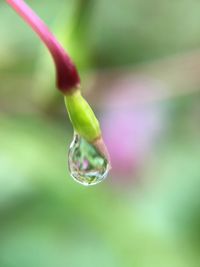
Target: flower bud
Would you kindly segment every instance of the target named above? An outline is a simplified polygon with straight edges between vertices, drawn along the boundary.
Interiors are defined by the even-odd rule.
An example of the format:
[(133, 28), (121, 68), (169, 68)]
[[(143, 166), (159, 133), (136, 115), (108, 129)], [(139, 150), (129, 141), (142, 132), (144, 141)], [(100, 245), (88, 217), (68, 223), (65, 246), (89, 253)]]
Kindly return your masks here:
[(70, 94), (65, 95), (65, 102), (66, 106), (70, 119), (75, 131), (81, 136), (83, 137), (90, 142), (91, 142), (95, 140), (101, 136), (101, 132), (100, 128), (99, 123), (94, 113), (91, 108), (87, 102), (82, 96), (80, 92), (80, 90), (75, 90)]

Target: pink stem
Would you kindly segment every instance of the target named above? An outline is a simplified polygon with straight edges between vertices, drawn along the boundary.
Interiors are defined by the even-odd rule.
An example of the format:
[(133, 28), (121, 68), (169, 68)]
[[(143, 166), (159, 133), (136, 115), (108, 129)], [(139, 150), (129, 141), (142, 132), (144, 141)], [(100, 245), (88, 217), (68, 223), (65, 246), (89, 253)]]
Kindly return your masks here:
[(66, 53), (64, 49), (49, 30), (47, 26), (43, 22), (32, 10), (23, 0), (6, 0), (9, 5), (13, 8), (38, 35), (47, 47), (49, 50), (54, 60), (56, 68), (57, 78), (57, 88), (65, 94), (75, 88), (79, 86), (80, 80), (78, 73), (75, 66), (68, 55)]

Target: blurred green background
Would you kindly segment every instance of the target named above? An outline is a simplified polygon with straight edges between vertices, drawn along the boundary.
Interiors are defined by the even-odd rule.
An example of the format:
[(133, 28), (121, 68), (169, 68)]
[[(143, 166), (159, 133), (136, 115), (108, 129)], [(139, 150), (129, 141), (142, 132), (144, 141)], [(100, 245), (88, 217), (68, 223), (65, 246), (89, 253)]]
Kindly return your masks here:
[(83, 89), (83, 93), (95, 110), (101, 122), (103, 134), (110, 152), (113, 166), (111, 173), (107, 180), (97, 186), (86, 188), (76, 183), (70, 178), (67, 168), (67, 151), (73, 135), (72, 128), (66, 115), (62, 96), (55, 88), (54, 66), (48, 53), (35, 35), (5, 2), (1, 0), (0, 5), (0, 178), (0, 267), (77, 267), (81, 266), (94, 267), (200, 267), (200, 261), (200, 74), (200, 2), (195, 0), (170, 1), (142, 0), (75, 0), (27, 1), (36, 12), (41, 16), (68, 51), (76, 63), (81, 74)]

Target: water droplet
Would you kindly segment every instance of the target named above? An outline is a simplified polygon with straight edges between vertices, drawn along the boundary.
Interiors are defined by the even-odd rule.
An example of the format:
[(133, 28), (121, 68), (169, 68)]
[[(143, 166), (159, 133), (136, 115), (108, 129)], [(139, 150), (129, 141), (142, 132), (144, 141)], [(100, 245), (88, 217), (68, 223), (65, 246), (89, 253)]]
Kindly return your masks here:
[(100, 153), (92, 144), (88, 142), (77, 134), (75, 132), (74, 137), (69, 149), (68, 161), (69, 169), (70, 173), (74, 180), (82, 184), (87, 186), (90, 185), (94, 185), (100, 182), (106, 178), (110, 169), (110, 166), (108, 160), (103, 156)]

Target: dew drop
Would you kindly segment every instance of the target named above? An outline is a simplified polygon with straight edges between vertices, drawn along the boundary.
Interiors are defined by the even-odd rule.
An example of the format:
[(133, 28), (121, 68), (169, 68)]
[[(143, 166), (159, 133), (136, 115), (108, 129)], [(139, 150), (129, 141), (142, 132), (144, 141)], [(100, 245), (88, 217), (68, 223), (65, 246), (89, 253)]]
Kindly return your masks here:
[(73, 179), (79, 183), (86, 186), (93, 185), (97, 184), (102, 181), (106, 178), (110, 169), (110, 166), (108, 161), (92, 144), (88, 142), (77, 134), (75, 132), (74, 137), (69, 149), (68, 160), (68, 164), (70, 173)]

